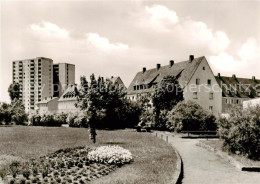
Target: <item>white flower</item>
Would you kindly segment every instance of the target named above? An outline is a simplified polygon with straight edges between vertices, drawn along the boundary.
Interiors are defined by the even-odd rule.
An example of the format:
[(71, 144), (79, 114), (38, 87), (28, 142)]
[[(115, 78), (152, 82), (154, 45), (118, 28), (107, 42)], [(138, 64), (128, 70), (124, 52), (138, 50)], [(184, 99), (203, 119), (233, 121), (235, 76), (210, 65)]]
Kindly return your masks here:
[(88, 158), (90, 161), (97, 162), (113, 164), (120, 164), (129, 163), (133, 160), (132, 155), (130, 151), (121, 147), (117, 146), (102, 146), (93, 150), (88, 153)]

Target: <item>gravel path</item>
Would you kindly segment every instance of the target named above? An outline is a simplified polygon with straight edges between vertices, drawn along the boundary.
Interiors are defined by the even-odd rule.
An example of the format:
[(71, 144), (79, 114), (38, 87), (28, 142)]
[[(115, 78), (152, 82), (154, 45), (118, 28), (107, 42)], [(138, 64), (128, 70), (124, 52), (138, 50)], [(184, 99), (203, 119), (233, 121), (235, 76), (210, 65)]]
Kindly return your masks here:
[(174, 137), (173, 134), (168, 133), (164, 133), (158, 132), (158, 137), (162, 138), (161, 137), (162, 133), (165, 140), (167, 134), (169, 143), (175, 147), (179, 152), (182, 158), (184, 167), (184, 177), (182, 181), (183, 184), (243, 184), (260, 184), (260, 173), (254, 172), (247, 172), (241, 171), (224, 161), (214, 153), (195, 145), (199, 142), (199, 139), (183, 139), (177, 136)]

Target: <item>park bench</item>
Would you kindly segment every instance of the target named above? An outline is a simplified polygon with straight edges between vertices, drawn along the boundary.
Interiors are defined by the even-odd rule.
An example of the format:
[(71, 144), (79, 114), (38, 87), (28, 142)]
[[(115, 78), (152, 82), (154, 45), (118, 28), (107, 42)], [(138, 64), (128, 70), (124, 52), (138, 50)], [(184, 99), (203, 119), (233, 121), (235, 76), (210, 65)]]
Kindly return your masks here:
[(219, 138), (218, 134), (217, 136), (217, 131), (181, 131), (181, 133), (186, 134), (188, 134), (188, 136), (184, 136), (181, 138)]

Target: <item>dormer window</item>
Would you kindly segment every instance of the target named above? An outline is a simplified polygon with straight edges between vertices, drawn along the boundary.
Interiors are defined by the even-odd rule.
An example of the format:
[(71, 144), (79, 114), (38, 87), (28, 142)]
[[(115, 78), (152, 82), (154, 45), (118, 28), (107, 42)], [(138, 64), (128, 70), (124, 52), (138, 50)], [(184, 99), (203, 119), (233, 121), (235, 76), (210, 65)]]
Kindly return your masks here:
[(133, 86), (135, 92), (136, 89), (136, 86)]
[(205, 66), (203, 66), (203, 70), (205, 70)]

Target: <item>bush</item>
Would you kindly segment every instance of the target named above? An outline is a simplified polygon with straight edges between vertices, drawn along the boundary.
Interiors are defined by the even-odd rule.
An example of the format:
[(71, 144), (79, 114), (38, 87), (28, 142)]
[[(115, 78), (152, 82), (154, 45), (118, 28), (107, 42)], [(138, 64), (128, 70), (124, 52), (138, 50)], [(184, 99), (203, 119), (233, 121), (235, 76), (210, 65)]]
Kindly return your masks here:
[(174, 109), (170, 112), (169, 117), (169, 121), (167, 124), (167, 128), (172, 131), (174, 131), (173, 130), (178, 132), (183, 131), (210, 131), (208, 130), (215, 131), (217, 128), (216, 119), (214, 115), (211, 113), (205, 110), (198, 104), (192, 101), (187, 101), (189, 102), (181, 102), (176, 105)]
[(36, 114), (32, 114), (30, 117), (30, 125), (35, 126), (60, 126), (64, 123), (63, 118), (64, 118), (63, 116), (65, 115), (55, 115), (48, 113), (42, 115)]
[(67, 117), (66, 121), (70, 128), (71, 127), (88, 127), (88, 121), (86, 116), (84, 112), (80, 111), (80, 112), (69, 113)]
[(0, 124), (3, 124), (8, 125), (12, 123), (12, 124), (21, 125), (25, 125), (28, 119), (28, 116), (26, 112), (23, 104), (20, 100), (16, 99), (14, 99), (11, 103), (11, 104), (4, 103), (0, 103)]
[(56, 114), (54, 115), (54, 119), (57, 124), (66, 124), (67, 114), (66, 114), (62, 112), (61, 114)]
[(221, 118), (218, 122), (218, 126), (219, 128), (218, 132), (220, 137), (224, 141), (223, 146), (225, 148), (230, 152), (239, 154), (244, 155), (251, 159), (260, 160), (260, 106), (252, 107), (244, 111), (237, 109), (230, 113), (230, 119), (225, 118)]

